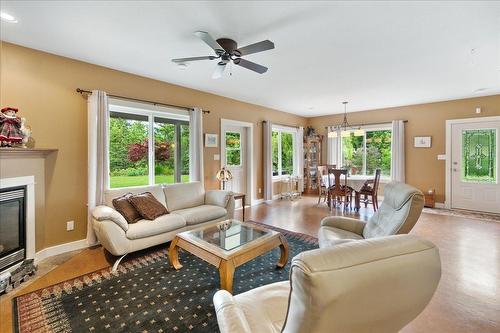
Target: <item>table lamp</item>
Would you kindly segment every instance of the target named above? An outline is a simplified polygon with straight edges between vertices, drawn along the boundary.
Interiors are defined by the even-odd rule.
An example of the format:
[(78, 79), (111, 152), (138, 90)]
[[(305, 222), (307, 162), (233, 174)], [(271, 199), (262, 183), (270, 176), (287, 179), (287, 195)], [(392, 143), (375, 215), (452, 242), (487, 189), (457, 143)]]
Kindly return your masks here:
[(231, 172), (224, 166), (217, 172), (216, 178), (221, 182), (222, 182), (222, 189), (225, 190), (225, 186), (226, 182), (232, 179), (233, 177)]

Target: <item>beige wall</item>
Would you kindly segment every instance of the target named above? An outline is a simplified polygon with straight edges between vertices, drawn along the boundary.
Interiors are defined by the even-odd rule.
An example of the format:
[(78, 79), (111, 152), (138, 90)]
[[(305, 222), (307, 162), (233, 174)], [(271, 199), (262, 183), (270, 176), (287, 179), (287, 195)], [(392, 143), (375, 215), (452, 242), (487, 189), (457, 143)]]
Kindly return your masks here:
[[(86, 100), (75, 92), (75, 88), (100, 89), (112, 94), (173, 104), (199, 107), (210, 110), (210, 114), (204, 116), (204, 133), (220, 133), (220, 119), (225, 118), (254, 123), (254, 166), (256, 174), (255, 192), (260, 199), (258, 188), (263, 188), (262, 159), (262, 121), (267, 120), (296, 126), (305, 124), (306, 119), (301, 117), (207, 93), (146, 78), (6, 43), (1, 43), (0, 104), (18, 107), (20, 115), (26, 117), (32, 128), (37, 147), (56, 148), (60, 150), (46, 172), (46, 207), (44, 219), (40, 217), (39, 221), (45, 220), (45, 225), (37, 236), (37, 243), (47, 247), (84, 238), (86, 234), (87, 160)], [(213, 155), (221, 152), (215, 148), (205, 148), (204, 153), (205, 180), (207, 188), (216, 188), (218, 184), (214, 176), (219, 167), (219, 161), (213, 161)], [(75, 231), (66, 232), (66, 222), (70, 220), (75, 220)]]
[[(435, 189), (437, 202), (444, 202), (445, 186), (445, 160), (437, 160), (437, 154), (445, 154), (445, 120), (500, 115), (500, 95), (433, 103), (349, 113), (347, 118), (351, 124), (363, 124), (389, 122), (395, 119), (408, 120), (405, 126), (406, 142), (405, 146), (406, 154), (406, 182), (413, 185), (422, 190)], [(342, 115), (308, 118), (308, 125), (313, 126), (322, 134), (326, 134), (325, 126), (339, 124), (342, 120)], [(413, 140), (414, 136), (432, 136), (432, 148), (413, 148)], [(483, 109), (480, 115), (475, 114), (475, 109), (478, 105)], [(326, 149), (323, 149), (324, 158), (326, 162)]]

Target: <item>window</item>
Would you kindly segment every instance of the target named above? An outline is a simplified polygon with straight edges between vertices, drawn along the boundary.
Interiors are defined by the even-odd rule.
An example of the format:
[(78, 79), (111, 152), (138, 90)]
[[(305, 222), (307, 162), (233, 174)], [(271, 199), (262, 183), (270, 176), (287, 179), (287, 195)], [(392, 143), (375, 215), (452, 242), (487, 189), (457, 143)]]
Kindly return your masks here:
[(496, 129), (479, 129), (475, 130), (462, 130), (462, 160), (461, 167), (462, 181), (471, 182), (496, 183)]
[(123, 106), (124, 102), (114, 104), (110, 103), (109, 136), (109, 159), (110, 177), (109, 188), (116, 188), (182, 182), (189, 182), (189, 115), (184, 112), (169, 110), (148, 110), (149, 105), (145, 105)]
[(155, 175), (155, 184), (163, 184), (185, 182), (189, 182), (189, 125), (187, 121), (173, 120), (168, 118), (154, 117), (154, 139)]
[(109, 147), (110, 183), (110, 188), (149, 185), (148, 135), (148, 116), (143, 116), (114, 112), (110, 114), (110, 127), (109, 134), (110, 138)]
[(295, 128), (273, 127), (272, 132), (272, 160), (273, 176), (280, 176), (296, 174), (296, 149), (295, 145), (297, 132)]
[(378, 128), (376, 129), (364, 129), (352, 131), (344, 131), (341, 133), (342, 141), (342, 146), (343, 166), (349, 170), (352, 175), (365, 175), (369, 176), (374, 175), (376, 169), (381, 168), (381, 175), (389, 177), (391, 173), (391, 141), (392, 133), (391, 129), (385, 128)]
[(226, 166), (241, 166), (241, 134), (238, 132), (226, 132), (225, 134), (226, 146), (225, 144), (226, 154)]

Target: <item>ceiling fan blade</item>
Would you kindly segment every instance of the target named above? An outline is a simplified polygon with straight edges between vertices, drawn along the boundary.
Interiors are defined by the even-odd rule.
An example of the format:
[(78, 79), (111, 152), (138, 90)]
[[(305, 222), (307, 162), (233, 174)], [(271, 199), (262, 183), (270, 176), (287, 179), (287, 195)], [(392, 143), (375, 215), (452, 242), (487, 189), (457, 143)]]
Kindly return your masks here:
[(233, 61), (236, 65), (237, 65), (245, 68), (251, 70), (260, 74), (267, 72), (268, 68), (264, 66), (258, 64), (241, 58), (238, 58)]
[(202, 31), (197, 31), (193, 34), (196, 36), (201, 39), (214, 50), (217, 51), (224, 51), (224, 50), (218, 43), (209, 33)]
[(265, 40), (260, 42), (248, 45), (244, 47), (237, 49), (236, 51), (240, 53), (241, 56), (260, 52), (272, 49), (274, 49), (274, 43), (269, 40)]
[(212, 60), (217, 58), (214, 56), (201, 56), (199, 57), (182, 58), (172, 59), (172, 62), (178, 63), (182, 63), (191, 61), (206, 60)]
[(212, 76), (213, 79), (217, 79), (221, 78), (223, 74), (226, 67), (226, 64), (220, 65), (222, 64), (217, 64), (217, 66)]

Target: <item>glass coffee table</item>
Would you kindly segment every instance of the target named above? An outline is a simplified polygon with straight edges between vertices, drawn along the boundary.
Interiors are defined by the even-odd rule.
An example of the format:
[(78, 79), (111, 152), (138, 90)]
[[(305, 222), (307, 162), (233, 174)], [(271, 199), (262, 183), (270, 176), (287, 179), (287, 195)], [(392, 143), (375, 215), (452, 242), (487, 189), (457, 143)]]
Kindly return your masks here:
[[(279, 246), (282, 253), (277, 263), (277, 267), (282, 268), (286, 265), (288, 258), (288, 244), (285, 237), (281, 233), (256, 225), (235, 220), (226, 220), (228, 221), (219, 222), (191, 230), (179, 233), (172, 241), (169, 248), (169, 260), (176, 270), (182, 268), (178, 256), (178, 248), (181, 248), (194, 255), (213, 265), (219, 269), (221, 289), (224, 289), (232, 293), (233, 279), (235, 268)], [(224, 222), (227, 230), (220, 230), (219, 225)]]

